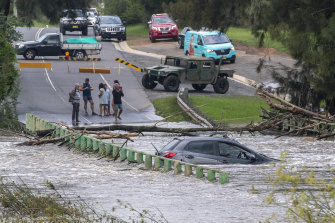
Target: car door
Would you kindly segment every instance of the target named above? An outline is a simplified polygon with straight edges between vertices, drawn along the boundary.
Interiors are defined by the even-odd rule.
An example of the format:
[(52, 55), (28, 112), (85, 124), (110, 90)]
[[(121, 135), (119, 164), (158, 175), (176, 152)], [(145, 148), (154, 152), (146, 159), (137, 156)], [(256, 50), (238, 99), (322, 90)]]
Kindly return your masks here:
[(218, 162), (223, 164), (230, 163), (235, 163), (248, 164), (253, 162), (253, 160), (251, 158), (251, 157), (255, 156), (246, 151), (236, 145), (231, 144), (224, 142), (218, 142), (218, 147), (219, 151)]
[(201, 65), (200, 80), (203, 81), (211, 81), (213, 77), (214, 73), (213, 72), (214, 68), (212, 67), (214, 66), (213, 62), (207, 61), (203, 61), (202, 60)]
[(182, 153), (182, 160), (185, 162), (195, 164), (218, 164), (217, 157), (218, 159), (218, 153), (216, 149), (215, 142), (216, 141), (196, 141), (188, 143), (188, 144), (184, 149)]
[(201, 35), (198, 35), (197, 42), (196, 40), (196, 45), (194, 47), (194, 51), (196, 56), (201, 56), (205, 54), (203, 52), (204, 48), (203, 43)]
[(199, 64), (198, 61), (194, 60), (195, 61), (191, 60), (193, 61), (189, 61), (187, 62), (187, 66), (188, 70), (187, 68), (186, 80), (189, 81), (198, 81), (199, 79), (199, 71), (200, 69), (198, 68)]
[(39, 47), (38, 48), (38, 52), (39, 56), (56, 56), (60, 55), (61, 49), (59, 37), (58, 35), (52, 35), (48, 36), (41, 42)]

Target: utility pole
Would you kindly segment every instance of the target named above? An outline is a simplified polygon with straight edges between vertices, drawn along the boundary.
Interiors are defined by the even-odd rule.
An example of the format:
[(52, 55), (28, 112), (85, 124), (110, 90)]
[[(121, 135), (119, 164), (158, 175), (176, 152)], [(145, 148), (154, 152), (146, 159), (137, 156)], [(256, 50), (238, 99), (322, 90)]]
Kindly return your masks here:
[(17, 13), (16, 0), (13, 0), (13, 13), (16, 18), (18, 15)]

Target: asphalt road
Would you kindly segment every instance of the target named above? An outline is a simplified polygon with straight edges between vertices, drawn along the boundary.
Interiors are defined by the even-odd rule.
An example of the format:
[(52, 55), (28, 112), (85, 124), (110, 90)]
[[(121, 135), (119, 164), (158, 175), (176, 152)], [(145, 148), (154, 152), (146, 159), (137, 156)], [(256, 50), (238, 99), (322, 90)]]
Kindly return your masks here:
[[(119, 64), (113, 60), (116, 56), (124, 59), (141, 67), (151, 66), (160, 63), (160, 60), (152, 57), (142, 56), (116, 50), (113, 43), (117, 44), (116, 40), (102, 42), (101, 61), (95, 62), (94, 66), (97, 68), (107, 68), (111, 69), (111, 74), (79, 73), (79, 68), (88, 68), (93, 66), (93, 62), (79, 61), (61, 61), (56, 57), (36, 57), (34, 62), (39, 62), (43, 61), (52, 63), (53, 71), (45, 69), (22, 69), (21, 73), (21, 92), (19, 98), (18, 112), (20, 121), (25, 122), (25, 113), (34, 113), (45, 119), (56, 122), (62, 121), (71, 124), (72, 105), (68, 101), (68, 94), (74, 87), (75, 83), (83, 83), (86, 77), (90, 78), (90, 82), (94, 89), (92, 93), (93, 99), (95, 103), (94, 108), (95, 112), (99, 113), (98, 87), (99, 83), (106, 83), (112, 86), (114, 80), (118, 79), (120, 82), (125, 94), (123, 102), (124, 110), (121, 123), (146, 123), (161, 119), (161, 117), (155, 115), (155, 111), (150, 99), (154, 98), (177, 95), (173, 92), (165, 92), (163, 86), (159, 85), (153, 90), (147, 90), (142, 87), (141, 82), (142, 74), (134, 70), (123, 65), (120, 68), (120, 74), (118, 74)], [(90, 106), (88, 105), (89, 116), (84, 116), (83, 100), (80, 107), (80, 115), (81, 125), (105, 124), (114, 123), (114, 117), (106, 117), (92, 116)], [(17, 28), (23, 35), (24, 41), (34, 40), (45, 33), (58, 32), (58, 28), (47, 28), (43, 29), (35, 28)], [(233, 94), (254, 95), (255, 89), (231, 80), (230, 81), (230, 88), (227, 94)], [(181, 85), (181, 87), (186, 87), (190, 88), (190, 93), (196, 95), (205, 95), (214, 94), (213, 87), (209, 84), (202, 93), (195, 92), (190, 85)], [(80, 32), (67, 33), (66, 38), (80, 38)], [(31, 62), (24, 59), (23, 56), (17, 56), (19, 62)], [(89, 30), (89, 36), (93, 36), (93, 32), (91, 28)], [(68, 63), (70, 68), (70, 72), (68, 72)]]

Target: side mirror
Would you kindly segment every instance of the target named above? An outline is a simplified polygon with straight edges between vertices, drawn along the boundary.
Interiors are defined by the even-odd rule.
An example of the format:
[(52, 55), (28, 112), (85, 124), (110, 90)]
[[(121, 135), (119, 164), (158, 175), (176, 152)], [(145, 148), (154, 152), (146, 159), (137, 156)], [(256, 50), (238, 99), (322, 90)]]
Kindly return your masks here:
[(150, 21), (148, 21), (149, 26), (151, 24), (153, 23)]
[(228, 40), (231, 42), (234, 40), (230, 39)]
[(125, 21), (123, 21), (123, 25), (126, 25), (128, 23)]

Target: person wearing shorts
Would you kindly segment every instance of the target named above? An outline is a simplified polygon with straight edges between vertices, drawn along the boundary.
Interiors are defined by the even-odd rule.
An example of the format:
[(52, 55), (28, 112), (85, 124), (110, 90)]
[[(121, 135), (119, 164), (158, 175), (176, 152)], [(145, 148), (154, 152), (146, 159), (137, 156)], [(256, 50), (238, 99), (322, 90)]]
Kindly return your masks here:
[(121, 118), (120, 116), (123, 110), (122, 103), (122, 99), (120, 98), (124, 96), (124, 94), (118, 83), (115, 83), (114, 86), (114, 88), (112, 92), (113, 98), (113, 107), (115, 115), (115, 121), (116, 123), (118, 118), (119, 119), (121, 120)]
[(83, 91), (83, 95), (84, 105), (85, 115), (88, 115), (87, 108), (87, 102), (89, 101), (91, 106), (92, 114), (93, 115), (97, 115), (94, 111), (94, 103), (91, 94), (91, 90), (92, 92), (93, 88), (90, 84), (89, 82), (89, 78), (86, 78), (84, 83), (81, 85), (80, 90)]

